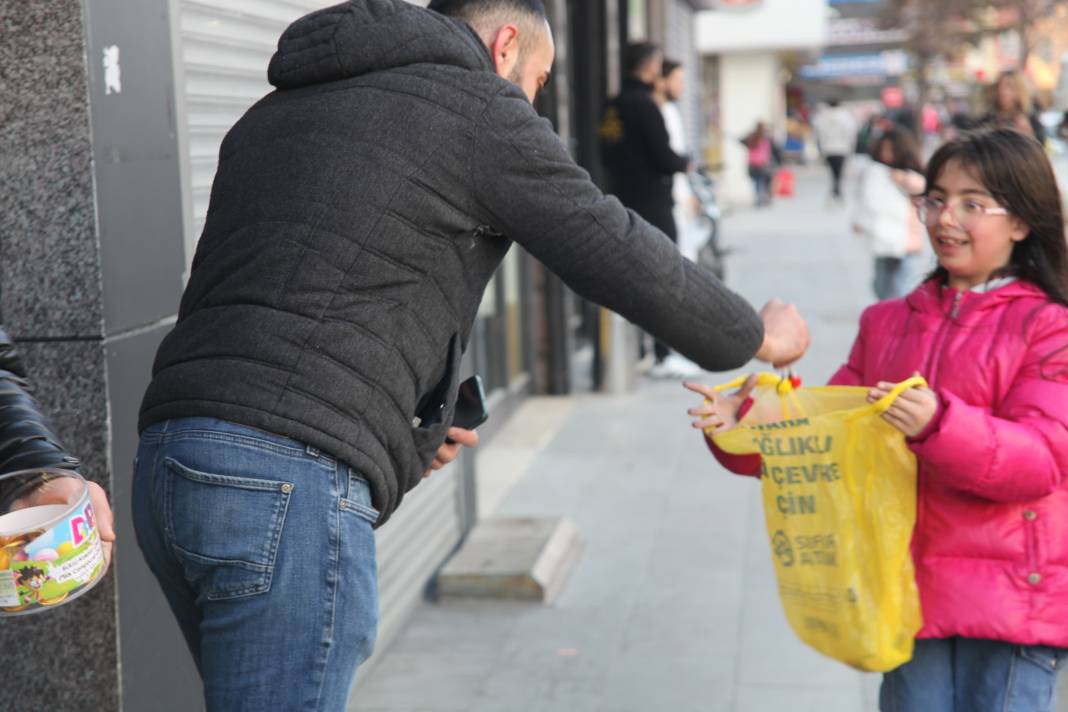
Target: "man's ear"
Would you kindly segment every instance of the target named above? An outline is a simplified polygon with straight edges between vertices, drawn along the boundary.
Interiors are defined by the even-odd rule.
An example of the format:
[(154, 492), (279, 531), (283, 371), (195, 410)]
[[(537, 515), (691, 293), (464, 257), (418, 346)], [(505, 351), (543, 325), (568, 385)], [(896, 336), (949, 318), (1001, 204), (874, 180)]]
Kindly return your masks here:
[(506, 24), (499, 29), (492, 41), (490, 48), (496, 72), (501, 78), (507, 78), (512, 75), (517, 65), (519, 57), (519, 27), (514, 24)]

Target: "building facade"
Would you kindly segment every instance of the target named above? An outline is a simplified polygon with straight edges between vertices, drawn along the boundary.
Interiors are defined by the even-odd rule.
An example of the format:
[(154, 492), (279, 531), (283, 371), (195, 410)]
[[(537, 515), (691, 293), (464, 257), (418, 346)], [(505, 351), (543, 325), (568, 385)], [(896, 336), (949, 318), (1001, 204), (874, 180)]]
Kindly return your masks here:
[(696, 17), (696, 49), (704, 58), (705, 122), (702, 132), (703, 145), (710, 162), (721, 169), (721, 198), (728, 204), (751, 204), (755, 195), (747, 171), (747, 154), (741, 140), (751, 132), (758, 121), (763, 121), (781, 139), (786, 121), (786, 86), (792, 78), (791, 70), (817, 51), (826, 41), (829, 15), (826, 0), (738, 0), (714, 3), (715, 9), (699, 12)]

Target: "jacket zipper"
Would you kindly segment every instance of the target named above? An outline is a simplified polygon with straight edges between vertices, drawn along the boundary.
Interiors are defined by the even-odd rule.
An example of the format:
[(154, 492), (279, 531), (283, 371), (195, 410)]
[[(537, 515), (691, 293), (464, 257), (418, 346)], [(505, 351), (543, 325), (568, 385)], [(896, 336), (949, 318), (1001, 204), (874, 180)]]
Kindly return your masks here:
[[(945, 340), (951, 324), (957, 320), (964, 291), (960, 289), (954, 297), (948, 320), (944, 321), (939, 331), (936, 341), (937, 347), (932, 349), (927, 361), (927, 366), (923, 375), (929, 383), (933, 382), (935, 359)], [(922, 469), (917, 466), (917, 481), (916, 486), (917, 502), (916, 529), (921, 530), (925, 517), (925, 504), (924, 499), (921, 495), (922, 487)], [(919, 569), (917, 565), (916, 570), (919, 576)]]
[(922, 375), (930, 381), (934, 380), (934, 373), (935, 359), (946, 337), (946, 333), (951, 323), (956, 321), (959, 314), (959, 310), (963, 295), (963, 290), (957, 292), (953, 300), (952, 306), (949, 315), (949, 319), (944, 321), (940, 329), (936, 340), (937, 344), (937, 348), (933, 348), (929, 355), (925, 371)]

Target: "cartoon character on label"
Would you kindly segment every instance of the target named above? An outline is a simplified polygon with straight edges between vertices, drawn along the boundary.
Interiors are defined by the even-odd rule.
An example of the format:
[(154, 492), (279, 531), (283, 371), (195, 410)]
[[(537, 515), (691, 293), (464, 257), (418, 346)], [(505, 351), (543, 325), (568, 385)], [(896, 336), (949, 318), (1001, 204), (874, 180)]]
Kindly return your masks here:
[(18, 571), (16, 582), (18, 589), (20, 603), (23, 607), (41, 603), (41, 589), (49, 577), (45, 571), (34, 566), (29, 566)]

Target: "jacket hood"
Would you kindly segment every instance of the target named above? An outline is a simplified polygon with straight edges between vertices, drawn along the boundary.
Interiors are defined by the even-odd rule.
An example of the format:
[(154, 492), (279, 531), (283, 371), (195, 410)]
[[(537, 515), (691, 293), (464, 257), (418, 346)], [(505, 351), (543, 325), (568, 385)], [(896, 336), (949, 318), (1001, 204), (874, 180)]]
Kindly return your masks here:
[(408, 3), (403, 0), (351, 0), (309, 14), (292, 23), (282, 35), (268, 70), (268, 81), (278, 89), (289, 89), (351, 78), (374, 72), (423, 63), (452, 65), (471, 70), (494, 71), (490, 56), (481, 40), (466, 23)]
[(909, 307), (918, 312), (947, 314), (953, 311), (954, 303), (960, 293), (957, 312), (962, 317), (968, 314), (983, 312), (1021, 298), (1038, 299), (1049, 299), (1037, 285), (1023, 280), (1017, 280), (987, 292), (978, 292), (966, 291), (962, 293), (944, 286), (935, 278), (927, 280), (905, 298)]

